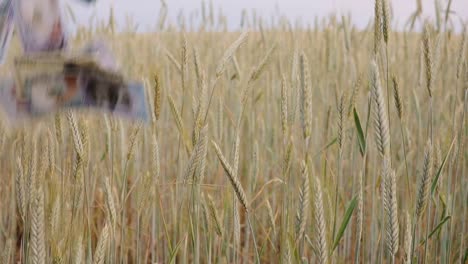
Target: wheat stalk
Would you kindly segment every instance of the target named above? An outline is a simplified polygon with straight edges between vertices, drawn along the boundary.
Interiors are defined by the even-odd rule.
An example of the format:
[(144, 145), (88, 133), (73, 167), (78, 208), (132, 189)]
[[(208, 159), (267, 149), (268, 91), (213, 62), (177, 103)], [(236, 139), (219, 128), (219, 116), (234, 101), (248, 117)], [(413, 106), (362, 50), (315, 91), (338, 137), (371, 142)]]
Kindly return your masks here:
[(72, 263), (79, 264), (80, 264), (84, 262), (84, 255), (83, 244), (82, 246), (83, 240), (82, 235), (79, 235), (78, 238), (75, 243), (74, 256), (74, 262)]
[(393, 261), (398, 250), (399, 238), (398, 208), (397, 204), (396, 179), (395, 173), (390, 167), (389, 161), (384, 161), (384, 169), (385, 173), (383, 174), (384, 188), (385, 195), (384, 198), (384, 207), (386, 214), (387, 221), (386, 230), (386, 238), (387, 246), (389, 253), (392, 257)]
[(109, 226), (106, 222), (106, 224), (103, 228), (99, 237), (98, 243), (97, 243), (94, 255), (93, 262), (95, 264), (101, 264), (105, 263), (106, 259), (106, 254), (108, 245), (109, 237)]
[(462, 41), (461, 39), (458, 55), (458, 59), (456, 75), (457, 79), (460, 79), (462, 74), (463, 68), (463, 64), (466, 63), (465, 57), (466, 44), (468, 36), (468, 32), (466, 27), (465, 25), (462, 35)]
[(37, 186), (37, 161), (38, 157), (37, 148), (37, 137), (36, 139), (37, 134), (35, 134), (34, 136), (33, 134), (32, 152), (30, 157), (29, 172), (29, 179), (25, 180), (27, 199), (26, 207), (27, 205), (28, 208), (33, 201)]
[(185, 33), (183, 33), (182, 36), (182, 41), (181, 58), (182, 62), (181, 63), (181, 74), (182, 90), (184, 93), (185, 96), (185, 89), (187, 85), (186, 82), (187, 75), (188, 69), (188, 44), (187, 39)]
[(433, 63), (431, 45), (430, 34), (430, 30), (429, 25), (426, 24), (424, 28), (423, 41), (423, 48), (424, 60), (426, 72), (426, 84), (427, 90), (429, 94), (429, 97), (432, 97), (433, 74)]
[(199, 149), (197, 150), (198, 154), (196, 155), (200, 156), (196, 159), (198, 160), (197, 173), (195, 174), (196, 178), (195, 177), (195, 182), (201, 183), (203, 180), (205, 176), (206, 166), (207, 153), (208, 145), (208, 125), (204, 125), (206, 126), (201, 130), (200, 134), (199, 143)]
[(286, 138), (288, 134), (288, 85), (285, 77), (283, 74), (282, 78), (281, 89), (281, 121), (283, 136)]
[(15, 179), (16, 195), (18, 205), (19, 209), (20, 215), (24, 223), (26, 221), (27, 209), (27, 196), (25, 187), (26, 187), (24, 172), (22, 162), (18, 157), (16, 163), (17, 167), (17, 171)]
[(269, 223), (271, 227), (273, 234), (274, 237), (276, 233), (275, 217), (275, 213), (274, 215), (272, 207), (268, 200), (266, 200), (266, 205), (268, 213), (268, 217)]
[(142, 125), (141, 123), (138, 123), (133, 126), (132, 131), (130, 137), (130, 142), (126, 158), (126, 161), (128, 161), (132, 159), (134, 154), (135, 147), (138, 135)]
[(237, 196), (239, 201), (247, 214), (247, 219), (251, 232), (253, 236), (253, 240), (256, 256), (256, 261), (260, 264), (260, 256), (257, 245), (255, 235), (252, 224), (250, 219), (248, 205), (246, 196), (241, 184), (234, 172), (234, 171), (223, 155), (217, 144), (213, 141), (211, 141), (213, 146), (220, 161), (226, 173)]
[(238, 203), (235, 197), (234, 199), (233, 204), (233, 227), (234, 247), (234, 261), (237, 262), (237, 251), (241, 251), (240, 247), (241, 233), (241, 227)]
[(157, 135), (155, 132), (152, 137), (152, 169), (153, 173), (154, 183), (157, 183), (160, 177), (160, 170), (161, 172), (160, 165), (160, 161), (159, 146), (158, 142)]
[(187, 137), (186, 131), (183, 124), (181, 115), (179, 111), (175, 105), (175, 103), (172, 97), (169, 94), (168, 98), (171, 110), (175, 119), (178, 130), (183, 140), (185, 146), (188, 152), (191, 152), (192, 150), (192, 146), (188, 138)]
[(412, 247), (412, 239), (413, 241), (411, 230), (411, 225), (412, 227), (410, 215), (407, 211), (406, 213), (406, 228), (404, 241), (405, 257), (405, 264), (407, 264), (411, 263), (411, 257), (410, 259)]
[(382, 15), (382, 5), (381, 0), (375, 0), (374, 9), (374, 55), (375, 57), (378, 53), (380, 46), (382, 30), (381, 31)]
[(2, 263), (11, 263), (13, 245), (13, 241), (11, 240), (9, 240), (4, 243), (6, 244), (1, 255), (1, 259)]
[(285, 244), (286, 246), (286, 250), (285, 248), (284, 253), (282, 257), (282, 263), (287, 264), (288, 264), (292, 263), (291, 258), (291, 250), (289, 240), (287, 240)]
[(67, 118), (72, 131), (74, 147), (79, 159), (83, 158), (84, 149), (80, 131), (75, 117), (73, 112), (69, 111), (67, 114)]
[(291, 162), (293, 154), (292, 155), (293, 149), (293, 144), (291, 140), (289, 140), (287, 145), (286, 150), (284, 153), (283, 162), (283, 177), (287, 177), (290, 171), (291, 166)]
[(202, 71), (200, 63), (200, 59), (198, 50), (194, 48), (193, 51), (193, 59), (195, 74), (199, 90), (200, 89), (201, 89), (202, 82), (202, 78), (205, 78), (203, 77), (202, 76)]
[(338, 128), (338, 137), (337, 135), (340, 155), (342, 155), (343, 150), (345, 141), (345, 136), (344, 134), (346, 117), (345, 119), (345, 96), (346, 95), (342, 94), (338, 106), (338, 120), (337, 124)]
[(357, 243), (356, 250), (356, 259), (355, 263), (359, 263), (359, 261), (361, 250), (361, 244), (363, 236), (364, 204), (363, 206), (364, 197), (363, 174), (364, 173), (362, 170), (359, 174), (358, 179), (358, 189), (357, 204), (356, 225), (357, 226), (356, 231), (356, 239)]
[(154, 108), (153, 110), (156, 120), (159, 120), (161, 112), (162, 94), (161, 80), (159, 72), (156, 72), (154, 75), (154, 96), (153, 100)]
[(318, 177), (314, 177), (315, 180), (314, 205), (315, 212), (314, 216), (316, 237), (315, 242), (315, 251), (318, 262), (322, 264), (327, 263), (328, 257), (327, 235), (325, 217), (322, 195), (322, 189), (320, 180)]
[(117, 219), (117, 213), (116, 206), (114, 201), (114, 197), (112, 189), (110, 182), (109, 177), (105, 177), (104, 182), (105, 191), (107, 208), (110, 219), (111, 224), (113, 227), (116, 223)]
[(301, 174), (302, 182), (301, 187), (299, 191), (299, 204), (296, 215), (296, 241), (300, 241), (304, 236), (305, 228), (307, 224), (307, 219), (309, 203), (309, 176), (306, 164), (304, 161), (301, 164)]
[(52, 176), (55, 171), (56, 162), (55, 149), (56, 145), (56, 141), (54, 140), (52, 132), (49, 129), (48, 134), (48, 163), (49, 167), (48, 169), (51, 175), (49, 176)]
[(382, 34), (385, 42), (387, 46), (388, 44), (389, 33), (390, 27), (390, 22), (391, 18), (390, 17), (390, 13), (389, 0), (382, 0), (382, 4), (381, 2), (382, 8)]
[(231, 46), (227, 49), (216, 68), (216, 77), (220, 76), (224, 73), (226, 65), (230, 59), (231, 59), (234, 54), (246, 40), (247, 36), (248, 36), (248, 32), (243, 32), (235, 42), (231, 44)]
[(222, 232), (221, 223), (218, 212), (216, 209), (213, 199), (210, 195), (207, 195), (208, 205), (209, 210), (211, 218), (212, 219), (214, 223), (215, 231), (216, 232), (218, 236), (222, 236), (223, 233)]
[(165, 51), (166, 55), (170, 62), (174, 63), (173, 64), (176, 68), (179, 73), (182, 73), (182, 67), (181, 65), (170, 51), (166, 49)]
[(81, 138), (82, 150), (83, 150), (81, 159), (82, 159), (84, 164), (88, 164), (89, 160), (90, 147), (89, 138), (89, 130), (88, 123), (84, 118), (80, 118), (78, 124), (79, 131)]
[(351, 117), (353, 110), (356, 106), (356, 101), (362, 84), (362, 80), (361, 77), (358, 77), (353, 86), (353, 88), (350, 99), (348, 113), (348, 117)]
[(61, 118), (60, 113), (56, 113), (55, 116), (54, 120), (55, 132), (57, 140), (59, 144), (60, 146), (62, 142), (62, 131)]
[(398, 80), (397, 80), (396, 76), (393, 76), (392, 79), (393, 84), (394, 100), (395, 105), (399, 119), (402, 120), (403, 118), (403, 104), (400, 93), (399, 88)]
[(312, 117), (311, 119), (312, 111), (312, 93), (310, 88), (309, 66), (306, 55), (303, 52), (300, 56), (300, 76), (301, 98), (301, 118), (304, 138), (306, 141), (306, 146), (308, 145), (307, 143), (311, 135), (312, 129)]
[(424, 156), (422, 171), (421, 176), (419, 182), (417, 199), (416, 208), (416, 216), (418, 220), (424, 211), (426, 207), (428, 199), (432, 176), (432, 170), (433, 166), (432, 164), (433, 160), (432, 149), (432, 144), (429, 140), (426, 145)]
[(246, 211), (248, 211), (248, 204), (246, 196), (244, 190), (233, 169), (224, 156), (221, 151), (217, 144), (213, 141), (211, 141), (212, 144), (215, 149), (217, 155), (219, 160), (221, 163), (226, 173), (236, 194), (239, 201)]
[(207, 86), (205, 80), (204, 72), (203, 71), (201, 72), (200, 89), (199, 102), (196, 108), (195, 115), (195, 120), (193, 134), (193, 144), (197, 143), (200, 132), (200, 131), (205, 124), (205, 117), (207, 113), (207, 98), (208, 94), (207, 93), (208, 91)]
[(419, 181), (418, 190), (418, 194), (416, 199), (415, 217), (413, 225), (413, 232), (411, 245), (412, 247), (410, 257), (410, 261), (412, 262), (414, 251), (415, 246), (417, 242), (416, 231), (417, 226), (418, 222), (422, 215), (426, 207), (428, 201), (432, 175), (433, 161), (432, 148), (432, 144), (431, 140), (428, 140), (425, 149), (422, 171)]
[(377, 65), (374, 60), (371, 64), (371, 75), (372, 97), (374, 104), (374, 122), (376, 133), (377, 146), (380, 153), (382, 157), (387, 157), (389, 154), (389, 134), (387, 114), (385, 108), (385, 102), (384, 97), (380, 83), (379, 70)]
[(200, 162), (204, 159), (203, 155), (207, 145), (207, 136), (208, 126), (205, 126), (200, 133), (200, 137), (197, 144), (192, 152), (191, 156), (190, 157), (189, 163), (183, 177), (185, 182), (186, 182), (190, 179), (194, 181), (199, 181), (200, 177), (196, 175), (196, 171), (200, 166)]
[(276, 48), (276, 45), (273, 45), (267, 52), (265, 56), (262, 59), (259, 64), (255, 67), (250, 76), (250, 78), (248, 82), (249, 83), (256, 81), (261, 75), (265, 68), (268, 64), (272, 55)]
[(59, 240), (60, 230), (61, 226), (60, 225), (62, 215), (61, 212), (61, 207), (60, 196), (57, 195), (57, 196), (54, 201), (53, 204), (50, 217), (50, 228), (53, 239), (53, 240), (57, 241)]
[(41, 187), (35, 188), (32, 194), (31, 219), (31, 259), (32, 263), (37, 264), (46, 263), (46, 254), (45, 235), (45, 231), (44, 220), (45, 222), (44, 213), (44, 195)]

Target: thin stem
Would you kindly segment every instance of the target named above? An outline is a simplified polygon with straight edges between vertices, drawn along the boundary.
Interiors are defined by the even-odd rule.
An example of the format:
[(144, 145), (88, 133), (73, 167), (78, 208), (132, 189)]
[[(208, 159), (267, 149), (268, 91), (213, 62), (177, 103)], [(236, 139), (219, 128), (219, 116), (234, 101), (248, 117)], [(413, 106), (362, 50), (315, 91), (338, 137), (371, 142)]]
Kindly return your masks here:
[(341, 171), (342, 154), (340, 150), (338, 161), (338, 175), (335, 186), (335, 192), (334, 209), (333, 228), (332, 236), (333, 238), (335, 237), (336, 227), (337, 209), (338, 205), (338, 193), (339, 183)]
[(424, 258), (424, 262), (428, 263), (427, 262), (427, 247), (429, 240), (428, 242), (429, 232), (430, 227), (429, 227), (431, 211), (432, 198), (430, 195), (429, 199), (428, 210), (426, 220), (426, 226), (425, 237)]
[(136, 254), (137, 264), (141, 263), (140, 260), (140, 223), (141, 219), (140, 214), (140, 209), (137, 214), (137, 224), (136, 243)]
[(403, 127), (403, 122), (400, 118), (400, 129), (402, 141), (404, 158), (406, 171), (407, 190), (410, 198), (410, 203), (411, 205), (413, 201), (412, 197), (412, 193), (410, 189), (409, 172), (407, 158), (406, 145), (405, 141), (405, 137)]
[[(390, 168), (392, 165), (392, 160), (391, 139), (391, 126), (390, 97), (389, 72), (389, 66), (388, 47), (388, 43), (386, 43), (385, 46), (385, 50), (386, 72), (386, 79), (387, 101), (387, 110), (389, 134), (389, 156)], [(381, 246), (380, 263), (383, 263), (385, 253), (383, 240), (385, 235), (385, 213), (384, 206), (382, 206), (382, 225), (381, 242), (382, 240)]]
[(418, 220), (415, 213), (413, 215), (414, 221), (413, 228), (412, 241), (411, 246), (412, 246), (410, 254), (410, 263), (413, 264), (414, 257), (415, 243), (417, 241), (416, 238), (416, 229)]
[[(364, 205), (362, 204), (362, 215), (360, 220), (361, 222), (361, 233), (359, 234), (358, 239), (356, 245), (355, 260), (355, 264), (358, 264), (359, 262), (360, 255), (361, 251), (361, 243), (363, 230), (364, 228), (363, 223), (364, 209)], [(358, 177), (362, 177), (362, 181), (359, 182), (359, 187), (358, 185), (359, 193), (363, 196), (364, 196), (364, 191), (361, 192), (361, 188), (365, 189), (364, 188), (364, 184), (366, 168), (367, 155), (367, 151), (366, 149), (363, 156), (362, 169), (361, 173), (363, 174)], [(362, 196), (361, 199), (362, 203), (365, 200)]]
[(386, 55), (386, 79), (387, 99), (387, 106), (388, 118), (389, 138), (389, 156), (390, 166), (392, 165), (392, 161), (391, 156), (392, 158), (391, 138), (391, 128), (390, 101), (390, 94), (389, 75), (389, 65), (388, 48), (388, 44), (386, 44), (385, 47), (386, 47), (385, 51)]
[(257, 245), (256, 240), (255, 234), (253, 228), (250, 217), (250, 214), (247, 210), (246, 212), (248, 222), (249, 226), (249, 227), (251, 231), (252, 236), (255, 250), (256, 256), (256, 263), (260, 264), (260, 256)]
[(430, 111), (429, 121), (430, 127), (430, 135), (431, 143), (433, 143), (433, 125), (434, 121), (433, 114), (433, 100), (432, 95), (429, 99), (430, 107), (429, 111)]
[(193, 225), (193, 229), (195, 241), (194, 250), (195, 254), (194, 259), (194, 263), (199, 263), (200, 257), (200, 247), (199, 226), (199, 197), (198, 195), (200, 190), (198, 181), (195, 178), (192, 187), (192, 201)]

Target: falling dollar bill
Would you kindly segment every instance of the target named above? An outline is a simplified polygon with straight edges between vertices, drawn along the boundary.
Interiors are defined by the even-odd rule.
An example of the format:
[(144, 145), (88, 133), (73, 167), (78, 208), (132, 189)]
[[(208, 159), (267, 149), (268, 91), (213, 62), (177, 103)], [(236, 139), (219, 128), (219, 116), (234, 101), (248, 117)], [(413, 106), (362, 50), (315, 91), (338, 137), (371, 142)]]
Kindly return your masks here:
[(90, 3), (96, 3), (96, 0), (76, 0), (79, 2), (84, 2), (89, 4)]
[(0, 105), (3, 111), (9, 119), (14, 121), (22, 118), (25, 116), (26, 112), (22, 107), (20, 102), (17, 100), (16, 96), (15, 81), (12, 79), (2, 79), (0, 82)]
[(15, 0), (13, 3), (16, 26), (22, 41), (23, 47), (25, 53), (44, 52), (60, 50), (64, 49), (67, 44), (67, 37), (62, 9), (60, 4), (60, 0)]
[(0, 63), (1, 65), (4, 61), (8, 49), (14, 25), (13, 17), (13, 13), (12, 0), (0, 0)]
[(0, 102), (3, 106), (7, 115), (13, 118), (34, 117), (57, 111), (64, 108), (91, 108), (138, 120), (148, 121), (149, 117), (143, 84), (127, 81), (117, 73), (109, 71), (103, 68), (91, 58), (86, 57), (80, 58), (75, 57), (72, 59), (59, 56), (53, 58), (38, 55), (33, 60), (30, 56), (17, 63), (23, 66), (29, 65), (29, 67), (22, 67), (17, 71), (16, 81), (5, 81), (1, 82)]
[(106, 43), (102, 40), (93, 40), (84, 46), (84, 47), (81, 51), (81, 55), (88, 55), (93, 58), (97, 62), (98, 62), (100, 66), (107, 70), (112, 71), (118, 71), (119, 69), (118, 65), (114, 57)]

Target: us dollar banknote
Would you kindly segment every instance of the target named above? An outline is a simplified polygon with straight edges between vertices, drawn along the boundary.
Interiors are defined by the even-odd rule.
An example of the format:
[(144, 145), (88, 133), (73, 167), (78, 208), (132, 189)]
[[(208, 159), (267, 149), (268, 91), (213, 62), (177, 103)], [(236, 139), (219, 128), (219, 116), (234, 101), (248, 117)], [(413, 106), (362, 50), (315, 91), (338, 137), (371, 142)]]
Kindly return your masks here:
[(16, 26), (22, 42), (24, 51), (25, 53), (44, 52), (60, 50), (64, 49), (66, 47), (68, 39), (63, 9), (60, 0), (13, 0), (13, 9), (15, 17)]
[(13, 30), (14, 26), (14, 15), (13, 11), (12, 0), (0, 0), (0, 65), (4, 62), (5, 57), (8, 50)]
[(16, 81), (6, 80), (1, 82), (0, 86), (2, 99), (0, 101), (7, 115), (12, 118), (35, 117), (69, 108), (88, 108), (146, 122), (149, 120), (149, 116), (144, 87), (141, 83), (125, 80), (120, 74), (101, 67), (98, 63), (88, 56), (67, 58), (58, 55), (54, 58), (38, 55), (17, 60), (18, 68)]

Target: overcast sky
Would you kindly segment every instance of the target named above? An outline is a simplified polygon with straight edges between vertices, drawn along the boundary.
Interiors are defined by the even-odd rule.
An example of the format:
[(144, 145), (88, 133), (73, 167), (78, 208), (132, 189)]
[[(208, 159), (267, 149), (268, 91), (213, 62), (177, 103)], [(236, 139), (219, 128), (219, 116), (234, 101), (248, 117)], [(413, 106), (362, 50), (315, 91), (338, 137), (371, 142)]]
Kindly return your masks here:
[[(221, 8), (228, 19), (230, 29), (236, 29), (240, 22), (241, 12), (244, 7), (249, 10), (253, 9), (267, 18), (279, 11), (281, 15), (285, 15), (293, 21), (299, 17), (306, 23), (313, 23), (315, 16), (323, 17), (333, 13), (343, 14), (352, 13), (353, 23), (362, 28), (372, 19), (374, 0), (212, 0), (216, 12)], [(97, 0), (96, 4), (87, 4), (79, 3), (79, 0), (68, 0), (72, 5), (73, 9), (80, 24), (87, 24), (91, 17), (108, 20), (110, 7), (113, 6), (118, 25), (124, 25), (127, 17), (131, 17), (139, 26), (139, 30), (150, 30), (155, 27), (161, 5), (159, 0)], [(192, 11), (201, 10), (202, 0), (166, 0), (169, 10), (169, 18), (175, 23), (177, 15), (182, 9), (187, 18)], [(394, 26), (401, 27), (410, 15), (416, 8), (416, 0), (390, 0), (394, 13)], [(452, 0), (452, 9), (464, 21), (468, 21), (468, 0)], [(434, 4), (435, 0), (423, 0), (423, 16), (428, 17), (434, 17), (435, 11)], [(442, 8), (446, 7), (448, 0), (439, 0)], [(459, 24), (458, 17), (455, 22)]]

